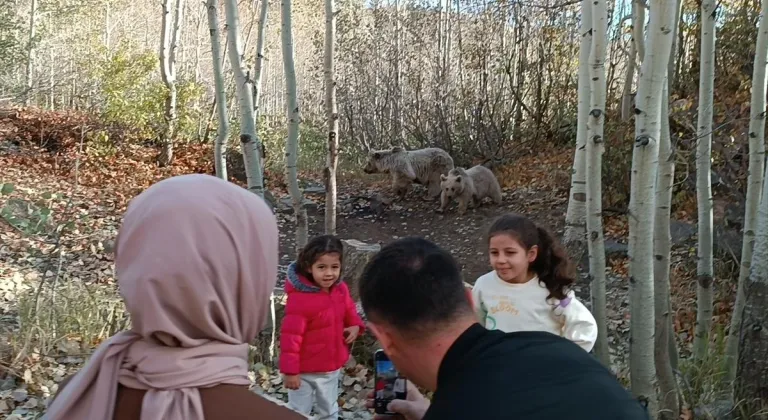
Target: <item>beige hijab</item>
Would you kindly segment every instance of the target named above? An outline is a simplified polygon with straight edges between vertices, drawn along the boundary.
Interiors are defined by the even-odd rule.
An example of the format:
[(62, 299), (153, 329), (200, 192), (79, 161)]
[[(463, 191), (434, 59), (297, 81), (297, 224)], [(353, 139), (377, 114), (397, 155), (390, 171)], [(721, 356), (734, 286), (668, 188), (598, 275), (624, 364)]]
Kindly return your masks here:
[(134, 198), (128, 207), (116, 243), (116, 277), (132, 322), (132, 330), (119, 333), (100, 345), (87, 364), (58, 395), (47, 412), (45, 419), (101, 420), (113, 418), (118, 383), (131, 388), (146, 390), (141, 413), (142, 419), (203, 419), (202, 405), (198, 389), (223, 384), (248, 385), (247, 366), (248, 345), (265, 325), (268, 315), (269, 297), (276, 281), (278, 258), (278, 231), (275, 218), (262, 199), (238, 186), (208, 175), (183, 175), (161, 181)]

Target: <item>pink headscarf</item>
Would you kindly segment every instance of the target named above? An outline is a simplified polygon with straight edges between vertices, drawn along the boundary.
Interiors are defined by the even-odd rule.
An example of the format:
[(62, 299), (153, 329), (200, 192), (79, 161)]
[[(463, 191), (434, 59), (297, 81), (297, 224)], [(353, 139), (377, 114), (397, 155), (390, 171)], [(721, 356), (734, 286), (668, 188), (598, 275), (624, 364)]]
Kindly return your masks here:
[(248, 385), (247, 366), (248, 343), (255, 338), (268, 319), (269, 297), (276, 282), (278, 258), (278, 231), (275, 218), (262, 199), (240, 187), (212, 176), (195, 174), (174, 177), (157, 183), (133, 199), (127, 209), (116, 243), (116, 274), (121, 292), (132, 321), (132, 330), (119, 333), (100, 345), (87, 364), (62, 390), (48, 409), (45, 419), (101, 420), (113, 418), (118, 382), (129, 388), (145, 390), (141, 414), (142, 419), (203, 419), (202, 405), (198, 389), (223, 384)]

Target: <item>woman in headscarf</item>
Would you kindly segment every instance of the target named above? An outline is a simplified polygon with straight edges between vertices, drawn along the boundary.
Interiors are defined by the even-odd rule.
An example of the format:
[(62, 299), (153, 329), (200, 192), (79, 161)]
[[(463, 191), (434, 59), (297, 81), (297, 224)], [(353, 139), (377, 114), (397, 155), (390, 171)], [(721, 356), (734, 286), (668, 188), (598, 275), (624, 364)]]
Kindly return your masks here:
[(120, 291), (132, 320), (132, 329), (117, 334), (100, 345), (83, 369), (62, 385), (46, 414), (45, 419), (98, 420), (127, 420), (302, 419), (306, 417), (248, 390), (248, 346), (268, 320), (269, 298), (276, 281), (278, 258), (278, 231), (275, 218), (262, 199), (240, 187), (208, 175), (183, 175), (158, 182), (132, 200), (124, 216), (115, 247), (115, 269)]

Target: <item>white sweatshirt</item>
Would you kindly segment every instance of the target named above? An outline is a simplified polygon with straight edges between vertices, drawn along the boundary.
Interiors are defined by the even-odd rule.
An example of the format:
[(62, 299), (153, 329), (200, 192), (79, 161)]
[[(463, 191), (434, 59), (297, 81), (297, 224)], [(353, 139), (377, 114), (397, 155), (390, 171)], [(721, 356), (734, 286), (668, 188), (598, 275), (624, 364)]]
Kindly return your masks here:
[(506, 332), (525, 331), (546, 331), (571, 340), (589, 352), (593, 347), (598, 333), (596, 321), (591, 313), (575, 296), (573, 291), (568, 292), (568, 299), (561, 301), (554, 298), (547, 302), (548, 290), (536, 277), (522, 284), (507, 283), (499, 278), (494, 270), (478, 278), (472, 290), (475, 309), (480, 323), (489, 329), (498, 329)]

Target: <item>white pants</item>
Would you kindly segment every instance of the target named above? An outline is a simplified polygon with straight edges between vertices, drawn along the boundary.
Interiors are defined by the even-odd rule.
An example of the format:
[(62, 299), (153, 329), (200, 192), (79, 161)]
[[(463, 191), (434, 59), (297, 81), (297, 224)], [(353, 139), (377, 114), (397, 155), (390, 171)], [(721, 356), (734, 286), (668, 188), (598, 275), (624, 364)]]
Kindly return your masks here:
[(295, 410), (305, 414), (309, 415), (314, 405), (315, 410), (318, 420), (337, 420), (339, 411), (338, 402), (338, 389), (340, 373), (340, 369), (332, 372), (322, 373), (300, 374), (301, 386), (296, 390), (288, 390), (289, 406)]

